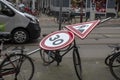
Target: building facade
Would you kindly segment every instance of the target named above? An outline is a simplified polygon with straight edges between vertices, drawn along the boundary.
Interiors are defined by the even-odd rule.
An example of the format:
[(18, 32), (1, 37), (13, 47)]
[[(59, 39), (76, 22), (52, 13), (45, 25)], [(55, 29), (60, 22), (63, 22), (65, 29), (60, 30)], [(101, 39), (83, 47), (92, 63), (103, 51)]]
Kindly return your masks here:
[[(34, 10), (35, 9), (42, 10), (44, 12), (49, 9), (49, 11), (53, 12), (51, 13), (59, 12), (60, 10), (60, 5), (62, 4), (62, 12), (67, 12), (69, 8), (71, 8), (73, 5), (75, 8), (78, 7), (80, 8), (80, 1), (83, 1), (81, 0), (62, 0), (62, 2), (61, 4), (60, 2), (61, 0), (11, 0), (9, 1), (13, 1), (17, 3), (18, 4), (21, 2), (25, 3), (27, 6)], [(112, 13), (116, 14), (116, 10), (115, 11), (116, 4), (115, 0), (83, 0), (84, 2), (83, 3), (84, 7), (83, 8), (85, 9), (83, 9), (85, 13), (88, 12), (90, 12), (90, 8), (93, 7), (92, 2), (92, 1), (96, 1), (96, 2), (95, 5), (94, 5), (97, 10), (96, 11), (97, 13), (101, 13), (102, 10), (103, 10), (105, 9), (102, 9), (99, 9), (98, 11), (97, 1), (103, 1), (106, 3), (104, 4), (102, 3), (104, 7), (106, 9), (105, 10), (104, 12), (105, 14), (108, 13)], [(120, 9), (116, 9), (119, 10), (120, 10)]]

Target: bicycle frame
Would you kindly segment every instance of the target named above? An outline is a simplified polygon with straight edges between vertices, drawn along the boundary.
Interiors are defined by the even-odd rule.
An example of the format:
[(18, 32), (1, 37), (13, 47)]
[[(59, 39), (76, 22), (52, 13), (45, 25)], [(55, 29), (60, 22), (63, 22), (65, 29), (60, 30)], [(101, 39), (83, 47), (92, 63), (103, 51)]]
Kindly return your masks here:
[[(3, 59), (7, 58), (8, 62), (5, 64), (1, 66), (0, 67), (4, 67), (10, 64), (12, 67), (13, 68), (8, 68), (2, 69), (0, 75), (0, 79), (3, 75), (4, 76), (16, 73), (16, 74), (19, 73), (19, 69), (21, 68), (14, 66), (16, 65), (12, 62), (16, 62), (14, 61), (19, 60), (18, 64), (19, 62), (20, 65), (18, 66), (21, 66), (22, 62), (21, 63), (22, 57), (12, 60), (9, 59), (10, 54), (9, 56), (7, 53), (3, 54), (2, 53), (4, 41), (4, 39), (2, 39), (1, 44), (0, 48), (1, 46), (0, 53), (0, 57), (4, 56), (5, 58)], [(23, 53), (23, 50), (21, 50), (21, 53)], [(14, 53), (15, 53), (15, 52), (14, 51)]]
[[(14, 64), (12, 62), (11, 60), (9, 64), (12, 64), (13, 68), (2, 69), (0, 74), (0, 78), (2, 76), (4, 76), (16, 73), (16, 69)], [(4, 66), (5, 66), (5, 65), (4, 64)]]
[[(7, 59), (8, 57), (9, 63), (10, 64), (14, 67), (13, 68), (9, 68), (1, 70), (0, 77), (3, 76), (13, 74), (17, 71), (14, 70), (16, 69), (15, 66), (11, 60), (9, 60), (8, 56), (10, 55), (6, 54), (2, 55), (3, 44), (4, 42), (2, 39), (1, 43), (0, 56), (1, 58), (1, 56), (5, 56)], [(4, 66), (6, 66), (5, 64)]]
[[(71, 50), (77, 48), (75, 39), (74, 39), (73, 44), (73, 46), (71, 42), (70, 48), (67, 49), (65, 53), (63, 53), (63, 55), (61, 56), (63, 56), (69, 52)], [(71, 47), (71, 45), (72, 45), (72, 46)]]

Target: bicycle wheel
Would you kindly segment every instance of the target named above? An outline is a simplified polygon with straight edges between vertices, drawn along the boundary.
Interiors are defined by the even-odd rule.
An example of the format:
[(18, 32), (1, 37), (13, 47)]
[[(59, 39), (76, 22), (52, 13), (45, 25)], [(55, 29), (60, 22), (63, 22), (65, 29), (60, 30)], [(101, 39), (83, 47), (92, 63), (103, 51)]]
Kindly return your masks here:
[(41, 48), (40, 53), (40, 55), (43, 61), (43, 63), (48, 64), (52, 63), (53, 61), (54, 63), (55, 53), (54, 55), (53, 51), (42, 50)]
[(110, 54), (112, 55), (108, 55), (105, 59), (105, 63), (108, 67), (109, 65), (110, 60), (114, 54)]
[(4, 79), (5, 80), (32, 80), (32, 79), (34, 72), (34, 65), (31, 59), (31, 58), (26, 55), (22, 54), (12, 54), (10, 55), (4, 59), (0, 66), (0, 74), (2, 74), (2, 76)]
[(109, 66), (111, 74), (117, 79), (115, 80), (120, 80), (120, 52), (119, 52), (114, 55), (113, 56), (110, 61)]
[(82, 80), (82, 71), (81, 60), (79, 54), (78, 49), (74, 49), (73, 52), (73, 61), (76, 74), (79, 80)]

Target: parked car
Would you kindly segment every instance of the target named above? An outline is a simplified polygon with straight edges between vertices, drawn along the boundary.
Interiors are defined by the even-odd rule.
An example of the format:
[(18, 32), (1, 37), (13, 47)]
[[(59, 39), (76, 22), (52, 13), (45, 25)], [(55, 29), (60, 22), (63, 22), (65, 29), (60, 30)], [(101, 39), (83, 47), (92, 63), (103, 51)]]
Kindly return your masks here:
[(0, 0), (0, 25), (4, 25), (4, 29), (0, 30), (1, 33), (1, 31), (4, 32), (2, 31), (6, 32), (10, 32), (10, 33), (12, 37), (12, 41), (16, 43), (24, 43), (30, 40), (36, 39), (40, 37), (41, 29), (39, 24), (39, 20), (34, 16), (27, 13), (20, 12), (17, 8), (16, 10), (16, 7), (13, 6), (13, 4), (5, 0)]

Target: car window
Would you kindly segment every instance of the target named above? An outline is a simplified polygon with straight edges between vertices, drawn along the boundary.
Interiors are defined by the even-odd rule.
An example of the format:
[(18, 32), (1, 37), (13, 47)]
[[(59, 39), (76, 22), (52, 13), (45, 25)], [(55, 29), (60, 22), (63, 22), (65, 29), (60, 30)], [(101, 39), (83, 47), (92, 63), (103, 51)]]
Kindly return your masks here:
[(0, 1), (0, 15), (13, 16), (14, 16), (14, 12), (6, 5)]
[(1, 5), (1, 1), (0, 3), (0, 16), (1, 14), (2, 6)]

